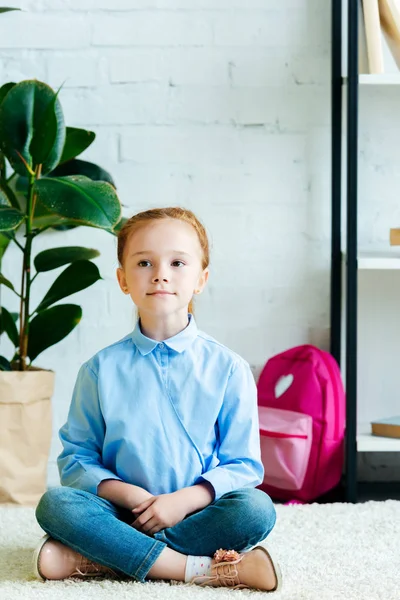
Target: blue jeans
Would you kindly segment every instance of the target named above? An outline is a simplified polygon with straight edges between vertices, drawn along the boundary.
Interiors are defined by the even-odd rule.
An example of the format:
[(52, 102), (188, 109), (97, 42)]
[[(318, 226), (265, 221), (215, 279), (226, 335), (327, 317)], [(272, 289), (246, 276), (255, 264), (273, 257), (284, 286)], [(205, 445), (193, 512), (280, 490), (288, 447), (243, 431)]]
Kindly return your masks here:
[(68, 487), (52, 488), (43, 495), (36, 509), (36, 517), (39, 524), (46, 533), (93, 561), (111, 568), (119, 574), (131, 577), (142, 582), (161, 553), (167, 546), (182, 554), (212, 556), (217, 549), (222, 548), (246, 551), (268, 536), (274, 526), (276, 519), (275, 508), (269, 496), (261, 490), (252, 488), (243, 488), (224, 495), (201, 510), (191, 514), (175, 526), (161, 530), (152, 537), (136, 530), (130, 526), (134, 519), (132, 513), (92, 493)]

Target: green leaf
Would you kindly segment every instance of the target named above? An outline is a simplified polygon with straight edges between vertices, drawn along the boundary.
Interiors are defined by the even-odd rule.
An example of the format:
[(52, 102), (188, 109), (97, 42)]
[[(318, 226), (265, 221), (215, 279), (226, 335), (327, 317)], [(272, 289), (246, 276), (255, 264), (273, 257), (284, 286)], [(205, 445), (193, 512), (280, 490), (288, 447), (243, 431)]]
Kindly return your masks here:
[(14, 229), (19, 226), (22, 222), (24, 218), (21, 212), (12, 207), (4, 206), (0, 205), (0, 231), (8, 231)]
[[(20, 210), (20, 206), (15, 194), (11, 188), (3, 178), (0, 178), (0, 205), (5, 205), (12, 206), (18, 210)], [(6, 196), (5, 197), (8, 202), (4, 203), (2, 201), (2, 197)]]
[(0, 371), (10, 371), (12, 370), (10, 362), (4, 357), (2, 356), (0, 356)]
[(10, 289), (15, 292), (15, 289), (12, 283), (0, 273), (0, 285), (4, 285)]
[(94, 181), (104, 181), (110, 183), (115, 189), (116, 186), (112, 176), (105, 170), (97, 165), (96, 164), (78, 159), (73, 159), (55, 168), (49, 175), (49, 177), (60, 177), (74, 175), (82, 175)]
[(66, 139), (62, 156), (59, 162), (61, 164), (74, 158), (79, 155), (92, 144), (96, 136), (94, 132), (72, 127), (66, 127)]
[(39, 125), (34, 131), (32, 139), (29, 147), (29, 151), (33, 159), (34, 164), (45, 164), (56, 142), (59, 131), (59, 123), (62, 122), (63, 135), (65, 144), (65, 128), (61, 105), (57, 100), (59, 92), (59, 90), (49, 102)]
[(35, 269), (39, 272), (43, 272), (58, 268), (66, 264), (70, 264), (79, 260), (90, 260), (100, 255), (100, 252), (94, 249), (82, 247), (60, 247), (43, 251), (35, 257), (34, 262)]
[(0, 336), (4, 332), (6, 333), (13, 344), (17, 347), (19, 346), (19, 335), (14, 320), (12, 316), (6, 308), (0, 306)]
[(6, 176), (6, 162), (4, 154), (0, 151), (0, 178), (5, 178)]
[(1, 7), (0, 9), (0, 13), (5, 13), (11, 11), (18, 11), (22, 10), (20, 8), (12, 7)]
[(17, 83), (11, 82), (7, 83), (0, 87), (0, 104), (1, 104), (7, 94), (16, 84)]
[(61, 231), (67, 231), (78, 227), (80, 225), (73, 224), (69, 224), (66, 222), (65, 224), (61, 224), (55, 225), (52, 227), (54, 230)]
[(15, 188), (17, 192), (21, 192), (26, 194), (28, 191), (29, 185), (29, 181), (28, 177), (19, 175), (16, 177)]
[(43, 205), (39, 198), (37, 198), (33, 220), (33, 229), (40, 229), (47, 228), (51, 227), (58, 230), (66, 230), (74, 228), (78, 226), (67, 219), (63, 218), (56, 214), (51, 211)]
[(82, 315), (82, 310), (80, 306), (72, 304), (65, 304), (52, 307), (39, 313), (30, 323), (29, 327), (28, 350), (28, 356), (32, 361), (42, 352), (51, 346), (58, 343), (68, 335), (76, 326), (80, 322)]
[(113, 187), (107, 182), (96, 182), (82, 176), (71, 176), (56, 178), (41, 178), (35, 182), (35, 189), (40, 200), (46, 208), (59, 217), (65, 218), (73, 223), (111, 230), (120, 219), (121, 211), (121, 205)]
[(6, 237), (8, 236), (4, 234), (0, 234), (0, 268), (1, 266), (1, 262), (7, 248), (11, 241), (9, 237)]
[[(47, 85), (36, 80), (27, 80), (17, 84), (9, 90), (0, 106), (0, 146), (14, 170), (20, 175), (26, 176), (27, 170), (24, 160), (33, 170), (38, 164), (42, 164), (42, 174), (48, 173), (56, 167), (61, 157), (65, 141), (65, 125), (61, 105), (54, 91)], [(46, 116), (50, 110), (48, 105), (54, 102), (54, 111), (56, 123), (56, 135), (53, 140), (54, 129), (49, 125), (50, 131), (49, 135), (53, 141), (50, 151), (47, 153), (50, 143), (47, 137), (48, 133), (44, 128), (44, 122), (48, 122)], [(39, 161), (44, 158), (39, 143), (35, 141), (32, 154), (31, 144), (33, 139), (38, 140), (39, 133), (43, 138), (43, 142), (47, 157), (43, 164)]]
[(33, 220), (33, 228), (39, 230), (57, 226), (63, 223), (68, 221), (50, 212), (49, 214), (41, 216), (35, 217)]
[(113, 233), (117, 236), (119, 232), (124, 225), (128, 220), (128, 218), (122, 217), (121, 217), (120, 221), (117, 223), (113, 229)]
[(59, 300), (84, 289), (92, 285), (101, 278), (98, 268), (95, 264), (87, 260), (79, 260), (68, 267), (63, 271), (55, 281), (37, 308), (35, 312), (42, 311)]
[(0, 188), (0, 206), (10, 207), (11, 205), (9, 200), (5, 192)]

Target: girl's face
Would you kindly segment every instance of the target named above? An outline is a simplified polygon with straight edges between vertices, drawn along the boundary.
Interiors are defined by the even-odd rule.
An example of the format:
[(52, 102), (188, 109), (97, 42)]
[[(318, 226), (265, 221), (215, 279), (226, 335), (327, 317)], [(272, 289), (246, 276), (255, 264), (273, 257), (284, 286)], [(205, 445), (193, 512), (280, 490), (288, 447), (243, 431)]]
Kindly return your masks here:
[(121, 288), (124, 293), (129, 294), (142, 315), (148, 313), (164, 316), (187, 308), (192, 296), (201, 292), (206, 284), (208, 277), (208, 268), (203, 270), (201, 262), (202, 252), (199, 240), (196, 232), (190, 224), (174, 219), (169, 218), (150, 222), (141, 226), (130, 235), (125, 246), (123, 267), (117, 269), (117, 277)]

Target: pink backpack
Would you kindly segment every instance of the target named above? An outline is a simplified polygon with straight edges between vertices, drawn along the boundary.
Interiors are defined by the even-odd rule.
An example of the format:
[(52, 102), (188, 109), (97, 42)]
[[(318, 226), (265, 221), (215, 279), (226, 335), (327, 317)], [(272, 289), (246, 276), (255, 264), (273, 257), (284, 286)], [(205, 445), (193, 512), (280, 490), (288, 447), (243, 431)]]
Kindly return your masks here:
[(288, 350), (277, 355), (268, 360), (257, 382), (262, 460), (265, 471), (263, 483), (259, 487), (274, 498), (285, 500), (312, 501), (337, 485), (341, 479), (344, 453), (345, 407), (345, 395), (338, 365), (330, 354), (311, 345), (303, 345)]

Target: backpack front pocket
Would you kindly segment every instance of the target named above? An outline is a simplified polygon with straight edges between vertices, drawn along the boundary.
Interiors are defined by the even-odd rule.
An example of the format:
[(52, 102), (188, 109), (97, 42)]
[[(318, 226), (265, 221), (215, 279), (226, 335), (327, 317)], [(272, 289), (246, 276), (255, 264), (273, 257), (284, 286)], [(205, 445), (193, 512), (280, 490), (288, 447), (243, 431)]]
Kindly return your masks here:
[(287, 490), (298, 490), (302, 487), (306, 474), (312, 443), (312, 427), (313, 421), (312, 416), (292, 411), (258, 406), (260, 431), (261, 456), (265, 471), (263, 483), (270, 486)]

